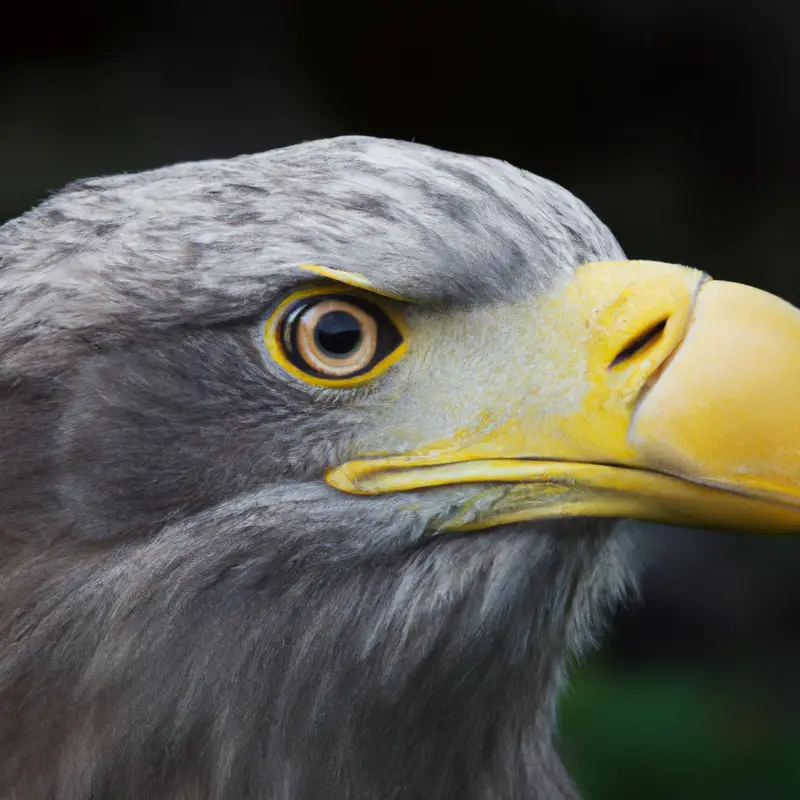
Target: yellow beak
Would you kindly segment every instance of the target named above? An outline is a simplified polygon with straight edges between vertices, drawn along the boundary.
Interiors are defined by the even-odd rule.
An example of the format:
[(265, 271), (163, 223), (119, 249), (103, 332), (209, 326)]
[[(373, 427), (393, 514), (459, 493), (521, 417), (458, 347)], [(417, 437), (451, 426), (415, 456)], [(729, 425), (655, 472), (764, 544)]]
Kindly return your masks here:
[(327, 482), (344, 491), (368, 495), (471, 482), (507, 489), (442, 524), (441, 528), (479, 529), (517, 521), (568, 516), (601, 516), (740, 530), (800, 532), (800, 310), (754, 287), (712, 280), (696, 270), (653, 262), (598, 262), (583, 265), (566, 285), (537, 307), (536, 329), (546, 325), (550, 350), (549, 363), (535, 342), (537, 370), (546, 362), (558, 388), (516, 403), (514, 415), (487, 418), (483, 430), (423, 444), (407, 452), (351, 461), (329, 471)]

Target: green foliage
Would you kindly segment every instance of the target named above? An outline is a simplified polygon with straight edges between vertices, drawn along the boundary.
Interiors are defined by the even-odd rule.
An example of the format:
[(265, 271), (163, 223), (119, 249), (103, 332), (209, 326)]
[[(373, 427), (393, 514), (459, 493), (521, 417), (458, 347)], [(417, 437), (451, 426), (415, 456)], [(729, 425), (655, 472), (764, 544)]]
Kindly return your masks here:
[(562, 754), (586, 800), (791, 800), (800, 799), (800, 727), (768, 716), (756, 703), (730, 687), (719, 687), (710, 675), (681, 673), (676, 671), (618, 673), (607, 668), (587, 667), (575, 674), (571, 689), (563, 699), (560, 725)]

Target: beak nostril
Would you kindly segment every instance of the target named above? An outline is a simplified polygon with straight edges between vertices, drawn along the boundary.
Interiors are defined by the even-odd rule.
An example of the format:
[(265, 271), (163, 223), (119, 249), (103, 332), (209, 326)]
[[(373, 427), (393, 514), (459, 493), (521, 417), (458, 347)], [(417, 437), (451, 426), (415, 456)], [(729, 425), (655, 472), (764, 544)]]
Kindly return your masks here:
[(617, 355), (606, 369), (610, 370), (630, 360), (651, 346), (658, 340), (665, 330), (668, 319), (662, 319), (626, 345)]

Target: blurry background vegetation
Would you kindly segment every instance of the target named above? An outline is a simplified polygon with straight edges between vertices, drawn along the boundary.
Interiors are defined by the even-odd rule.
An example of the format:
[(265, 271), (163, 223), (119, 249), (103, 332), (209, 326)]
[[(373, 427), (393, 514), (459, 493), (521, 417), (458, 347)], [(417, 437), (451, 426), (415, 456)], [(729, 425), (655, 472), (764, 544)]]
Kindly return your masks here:
[[(629, 255), (695, 265), (722, 279), (744, 280), (800, 303), (798, 263), (800, 94), (800, 5), (774, 0), (550, 0), (546, 2), (383, 4), (358, 0), (239, 3), (140, 0), (136, 5), (80, 0), (59, 5), (15, 4), (0, 47), (0, 222), (13, 217), (70, 180), (110, 172), (133, 171), (181, 160), (233, 156), (343, 132), (413, 139), (445, 148), (500, 157), (562, 183), (582, 198), (611, 226)], [(573, 686), (561, 708), (563, 752), (587, 799), (707, 800), (800, 797), (800, 542), (649, 527), (637, 530), (646, 571), (641, 598), (619, 614), (601, 650), (575, 669)]]

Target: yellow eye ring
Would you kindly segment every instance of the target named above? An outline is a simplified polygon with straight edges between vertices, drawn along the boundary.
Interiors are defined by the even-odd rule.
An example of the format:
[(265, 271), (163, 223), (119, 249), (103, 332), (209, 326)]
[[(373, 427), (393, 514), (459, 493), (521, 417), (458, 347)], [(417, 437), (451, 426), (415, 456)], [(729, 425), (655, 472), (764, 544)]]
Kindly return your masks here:
[(264, 341), (271, 358), (286, 371), (306, 383), (322, 387), (349, 388), (361, 385), (375, 378), (404, 356), (407, 348), (404, 327), (399, 315), (388, 302), (361, 291), (328, 287), (312, 287), (295, 292), (280, 303), (264, 324)]

